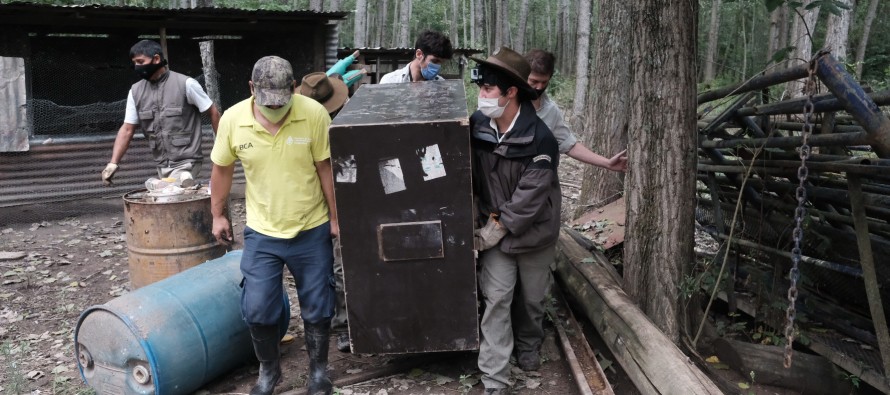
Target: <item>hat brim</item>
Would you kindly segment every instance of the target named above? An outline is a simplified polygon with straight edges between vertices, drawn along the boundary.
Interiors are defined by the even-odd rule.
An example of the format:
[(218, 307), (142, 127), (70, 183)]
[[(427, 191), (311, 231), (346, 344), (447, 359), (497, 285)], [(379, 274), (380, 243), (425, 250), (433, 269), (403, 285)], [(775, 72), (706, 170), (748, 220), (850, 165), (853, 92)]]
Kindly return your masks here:
[(343, 81), (337, 78), (328, 78), (333, 87), (333, 93), (329, 99), (323, 103), (321, 103), (329, 113), (335, 112), (343, 106), (348, 98), (348, 91), (349, 89)]
[(537, 92), (528, 84), (527, 80), (523, 79), (512, 70), (500, 64), (484, 59), (473, 57), (469, 57), (469, 59), (481, 64), (491, 67), (500, 71), (511, 78), (517, 85), (516, 85), (519, 90), (524, 93), (532, 100), (537, 99)]
[(291, 99), (293, 92), (291, 88), (277, 89), (270, 89), (254, 88), (255, 103), (264, 106), (282, 106), (287, 104)]

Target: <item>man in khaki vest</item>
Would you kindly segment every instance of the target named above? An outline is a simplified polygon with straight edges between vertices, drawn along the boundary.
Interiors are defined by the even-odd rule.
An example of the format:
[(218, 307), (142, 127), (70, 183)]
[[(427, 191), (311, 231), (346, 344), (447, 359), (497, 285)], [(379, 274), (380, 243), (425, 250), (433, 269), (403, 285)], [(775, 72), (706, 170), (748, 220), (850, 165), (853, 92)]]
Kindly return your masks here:
[(111, 185), (120, 161), (128, 149), (137, 125), (141, 128), (149, 144), (159, 177), (196, 178), (200, 173), (203, 158), (201, 150), (201, 125), (200, 114), (208, 114), (215, 134), (221, 114), (197, 81), (187, 76), (169, 70), (160, 45), (155, 41), (141, 40), (129, 50), (136, 74), (143, 79), (132, 86), (128, 95), (124, 122), (118, 132), (114, 145), (111, 159), (102, 172), (102, 180), (107, 185)]

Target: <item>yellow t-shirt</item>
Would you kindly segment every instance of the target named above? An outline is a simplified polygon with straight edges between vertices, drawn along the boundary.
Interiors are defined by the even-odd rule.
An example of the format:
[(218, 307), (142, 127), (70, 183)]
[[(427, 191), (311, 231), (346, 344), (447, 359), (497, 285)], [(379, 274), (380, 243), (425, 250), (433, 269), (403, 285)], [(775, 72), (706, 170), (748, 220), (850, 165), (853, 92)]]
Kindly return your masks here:
[(226, 111), (220, 120), (217, 134), (210, 158), (216, 165), (229, 166), (237, 160), (241, 161), (247, 183), (246, 190), (247, 226), (264, 235), (280, 238), (293, 238), (301, 231), (319, 226), (328, 220), (328, 209), (314, 163), (330, 158), (328, 131), (331, 120), (325, 108), (314, 100), (300, 95), (294, 95), (292, 107), (278, 133), (274, 137), (258, 123), (253, 114), (253, 99), (249, 98), (238, 103)]

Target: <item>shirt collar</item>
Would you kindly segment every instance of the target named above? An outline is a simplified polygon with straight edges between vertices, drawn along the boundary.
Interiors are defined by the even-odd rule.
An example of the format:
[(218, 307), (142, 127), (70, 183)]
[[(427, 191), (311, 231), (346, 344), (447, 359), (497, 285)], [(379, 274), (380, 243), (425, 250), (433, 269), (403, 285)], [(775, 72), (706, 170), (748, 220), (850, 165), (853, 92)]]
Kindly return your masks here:
[(498, 137), (498, 142), (501, 142), (506, 135), (508, 133), (512, 130), (516, 122), (520, 115), (521, 111), (521, 106), (519, 106), (516, 114), (505, 132), (501, 133), (498, 129), (495, 119), (490, 119), (490, 125), (495, 132)]

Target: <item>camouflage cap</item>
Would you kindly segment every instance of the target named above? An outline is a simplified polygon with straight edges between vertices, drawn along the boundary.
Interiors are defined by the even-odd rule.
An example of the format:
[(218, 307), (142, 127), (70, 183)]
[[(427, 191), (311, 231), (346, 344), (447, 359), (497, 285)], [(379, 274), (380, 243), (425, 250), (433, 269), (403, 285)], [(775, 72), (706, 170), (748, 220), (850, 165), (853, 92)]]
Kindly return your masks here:
[(264, 106), (281, 106), (287, 104), (293, 93), (294, 78), (291, 64), (285, 59), (275, 56), (267, 56), (258, 60), (255, 64), (252, 73), (251, 81), (253, 82), (254, 89), (255, 103)]

